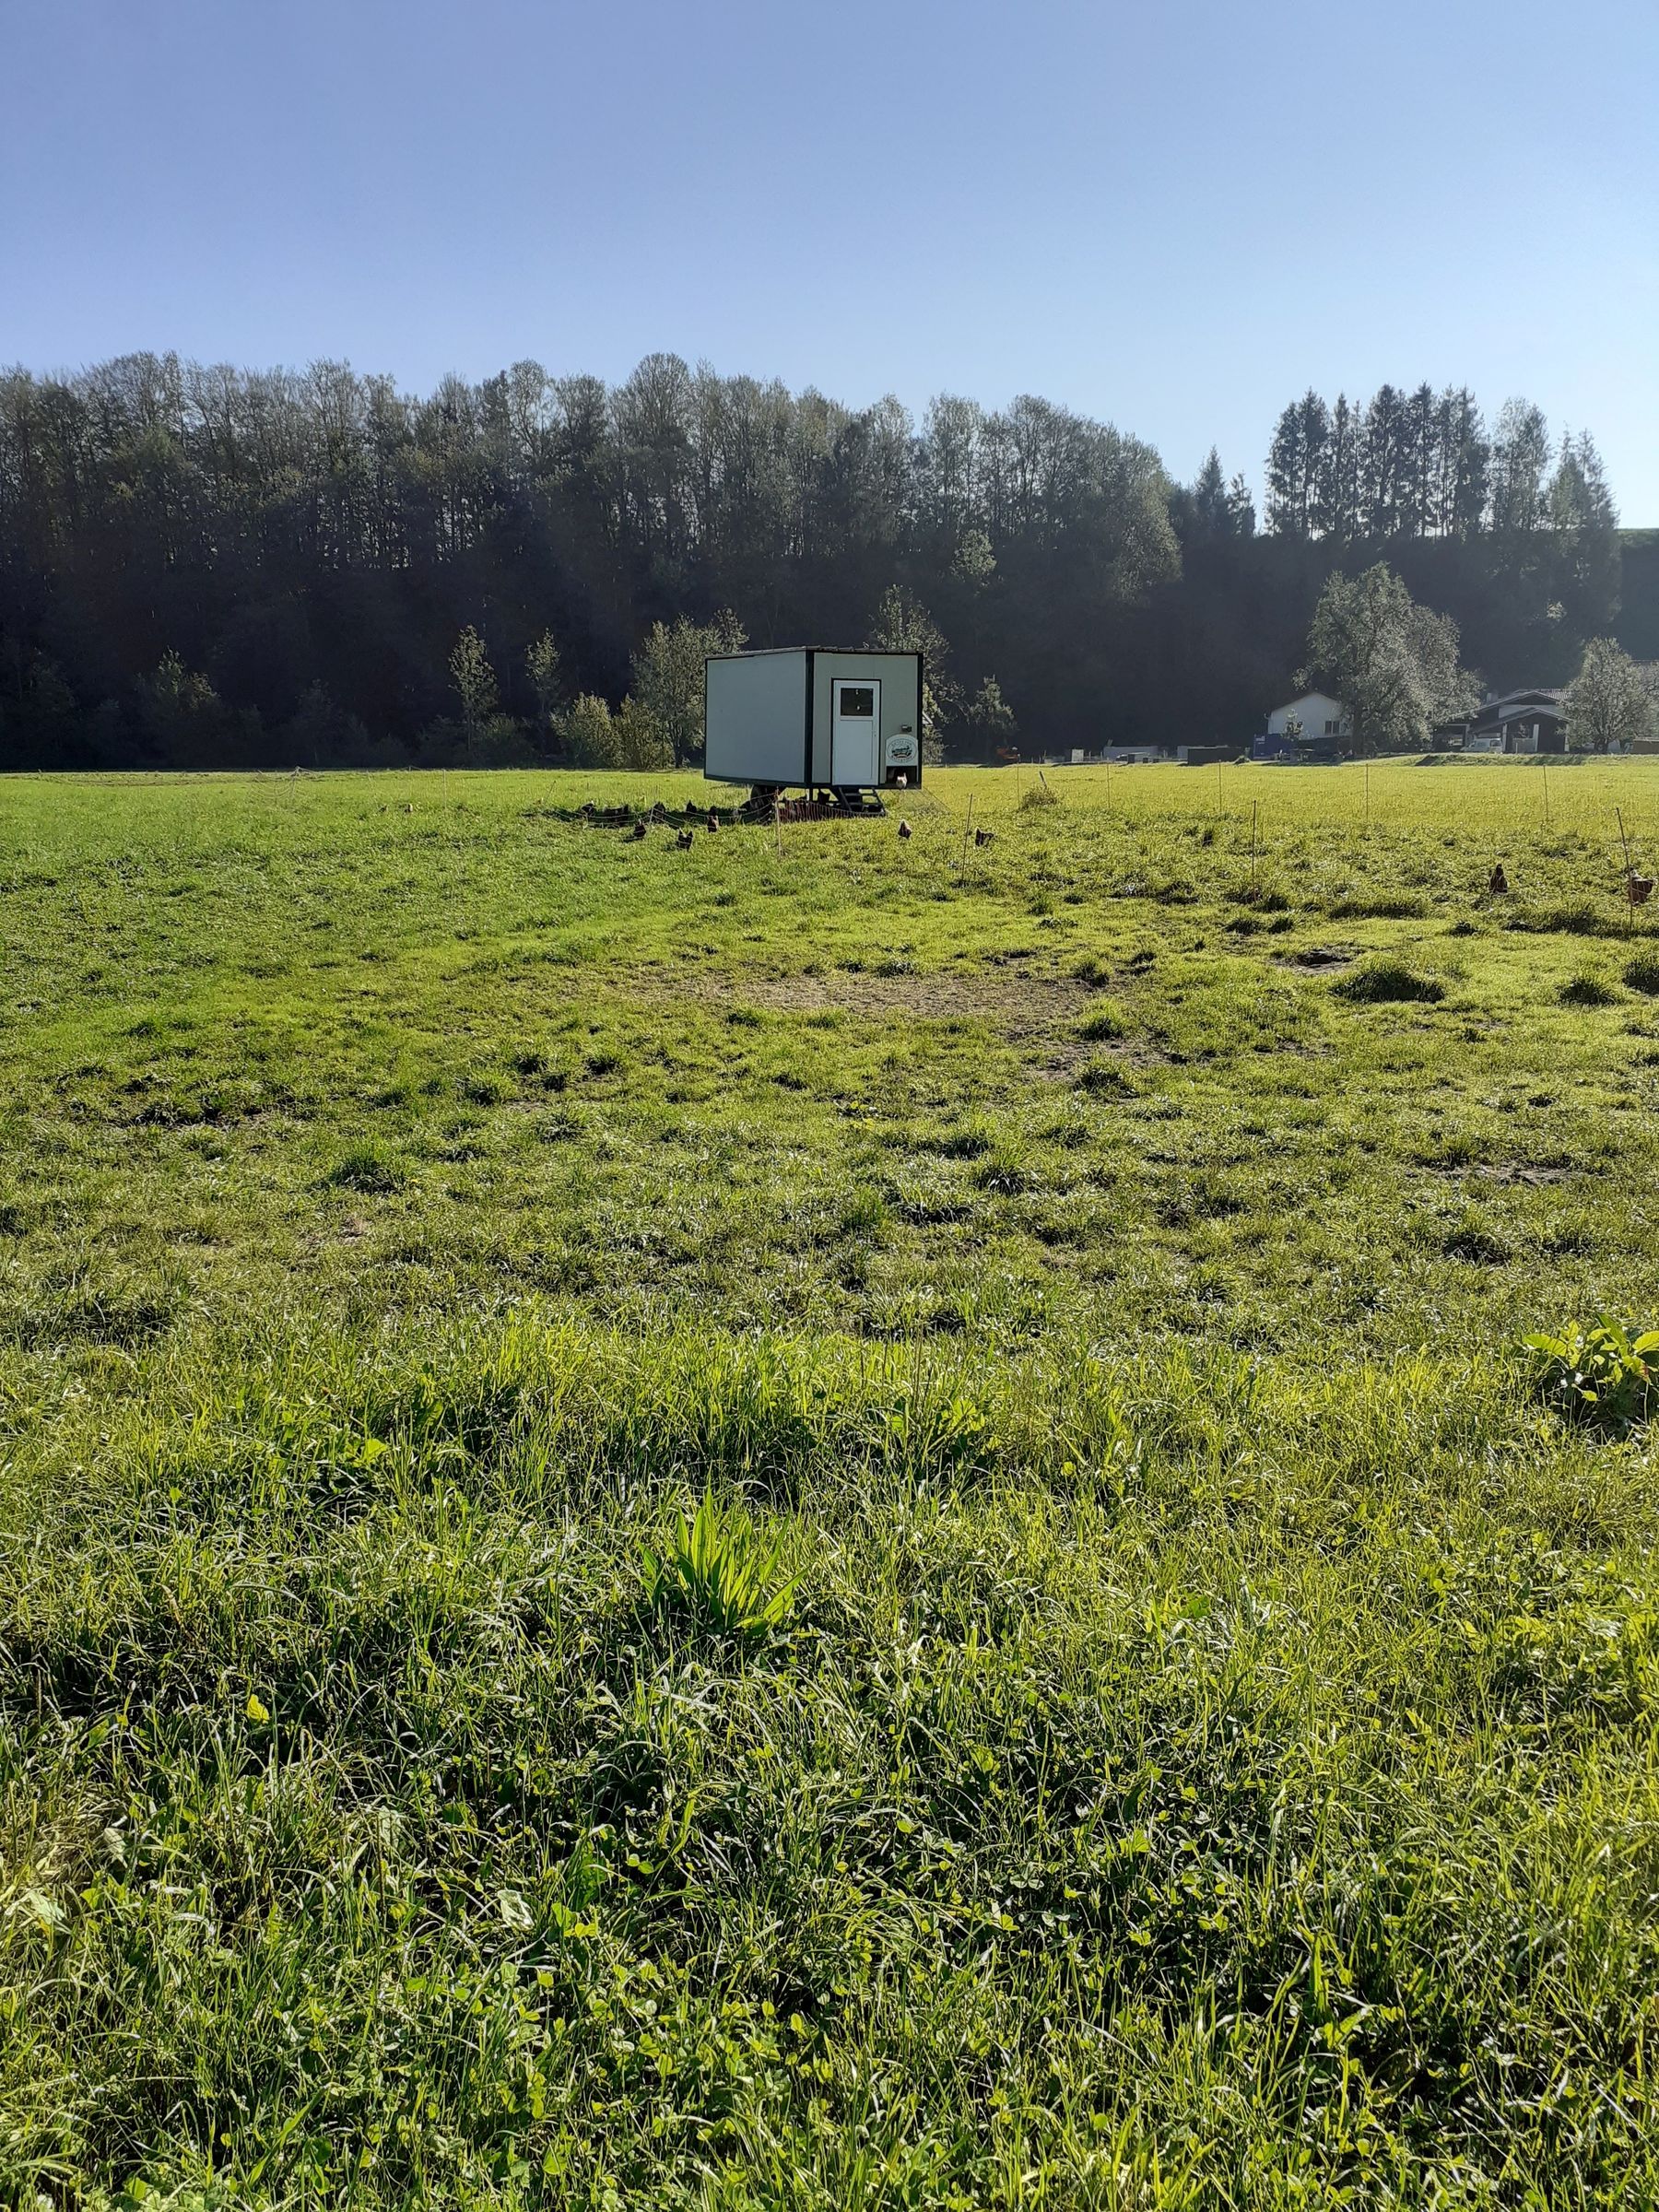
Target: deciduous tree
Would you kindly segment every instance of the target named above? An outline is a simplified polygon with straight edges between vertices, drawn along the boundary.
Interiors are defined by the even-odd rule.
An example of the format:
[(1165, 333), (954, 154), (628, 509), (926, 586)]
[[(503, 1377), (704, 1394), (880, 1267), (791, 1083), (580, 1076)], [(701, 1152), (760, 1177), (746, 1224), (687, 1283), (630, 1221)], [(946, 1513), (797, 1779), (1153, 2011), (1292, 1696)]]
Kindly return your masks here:
[(926, 748), (942, 747), (946, 732), (961, 709), (961, 692), (947, 673), (949, 649), (942, 632), (914, 594), (895, 583), (883, 594), (866, 645), (875, 650), (920, 652), (923, 655), (923, 740), (925, 759), (941, 757)]
[(666, 738), (673, 766), (684, 766), (701, 758), (705, 740), (704, 707), (706, 659), (715, 653), (740, 651), (747, 638), (731, 611), (724, 610), (710, 625), (698, 625), (682, 617), (671, 624), (654, 623), (633, 658), (634, 693)]
[(460, 718), (469, 747), (477, 743), (499, 712), (499, 693), (496, 677), (481, 637), (470, 624), (462, 630), (449, 659), (451, 679), (460, 703)]
[(1458, 631), (1454, 622), (1414, 603), (1405, 584), (1385, 563), (1377, 563), (1355, 579), (1334, 573), (1321, 594), (1309, 636), (1307, 663), (1298, 680), (1327, 689), (1347, 708), (1359, 743), (1377, 749), (1424, 744), (1435, 724), (1473, 710), (1477, 696), (1472, 677), (1458, 665)]
[(559, 654), (551, 632), (544, 630), (527, 649), (525, 658), (526, 670), (536, 702), (536, 734), (541, 739), (550, 736), (564, 697), (564, 686)]
[(136, 685), (140, 712), (147, 732), (166, 765), (182, 768), (200, 768), (215, 765), (229, 723), (222, 701), (206, 674), (188, 668), (177, 652), (169, 652), (153, 673)]
[(1013, 747), (1018, 736), (1018, 722), (995, 676), (987, 676), (965, 710), (963, 721), (982, 757), (993, 759), (1000, 749)]
[(1581, 668), (1566, 695), (1569, 744), (1577, 750), (1605, 752), (1652, 737), (1655, 727), (1656, 704), (1653, 692), (1641, 667), (1612, 640), (1599, 637), (1587, 645)]

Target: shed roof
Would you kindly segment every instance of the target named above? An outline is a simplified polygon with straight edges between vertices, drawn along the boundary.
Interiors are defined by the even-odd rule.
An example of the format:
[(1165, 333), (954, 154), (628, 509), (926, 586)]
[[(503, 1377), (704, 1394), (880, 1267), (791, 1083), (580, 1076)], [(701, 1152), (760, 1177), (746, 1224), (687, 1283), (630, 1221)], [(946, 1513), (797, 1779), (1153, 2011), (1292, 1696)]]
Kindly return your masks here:
[(771, 656), (793, 655), (806, 652), (838, 655), (921, 659), (921, 649), (863, 645), (804, 643), (797, 645), (770, 648), (747, 648), (706, 655), (707, 660), (742, 659), (747, 660)]

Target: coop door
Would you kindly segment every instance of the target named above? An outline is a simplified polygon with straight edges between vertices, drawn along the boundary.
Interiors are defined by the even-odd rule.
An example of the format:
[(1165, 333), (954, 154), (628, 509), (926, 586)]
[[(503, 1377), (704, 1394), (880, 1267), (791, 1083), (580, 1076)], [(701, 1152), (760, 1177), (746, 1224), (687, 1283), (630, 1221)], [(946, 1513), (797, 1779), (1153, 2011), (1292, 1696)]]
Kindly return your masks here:
[(837, 679), (832, 687), (830, 783), (837, 787), (876, 786), (879, 782), (880, 682), (864, 679)]

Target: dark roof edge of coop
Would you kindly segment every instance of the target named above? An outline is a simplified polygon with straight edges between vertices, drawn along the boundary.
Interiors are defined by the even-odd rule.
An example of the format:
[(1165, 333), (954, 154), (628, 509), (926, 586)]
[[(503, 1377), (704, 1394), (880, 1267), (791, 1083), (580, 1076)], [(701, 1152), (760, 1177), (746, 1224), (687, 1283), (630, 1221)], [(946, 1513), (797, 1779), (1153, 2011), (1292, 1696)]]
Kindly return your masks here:
[(846, 656), (922, 658), (921, 649), (873, 647), (858, 645), (810, 645), (752, 649), (707, 654), (705, 660), (743, 659), (761, 657), (775, 657), (806, 652)]

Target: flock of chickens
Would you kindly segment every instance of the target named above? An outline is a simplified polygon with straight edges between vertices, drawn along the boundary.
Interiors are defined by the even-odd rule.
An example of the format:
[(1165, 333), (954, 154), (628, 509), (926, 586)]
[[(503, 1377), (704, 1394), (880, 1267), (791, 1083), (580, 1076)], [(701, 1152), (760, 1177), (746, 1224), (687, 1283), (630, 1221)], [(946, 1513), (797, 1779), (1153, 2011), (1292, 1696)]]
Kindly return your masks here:
[[(1630, 906), (1646, 905), (1655, 888), (1655, 878), (1637, 873), (1632, 867), (1626, 875), (1626, 893)], [(645, 841), (653, 825), (666, 825), (667, 808), (659, 800), (648, 815), (633, 819), (628, 830), (630, 841)], [(1488, 893), (1495, 898), (1508, 895), (1511, 886), (1501, 860), (1493, 866), (1488, 881)], [(683, 852), (693, 849), (697, 832), (688, 821), (676, 833), (675, 847)], [(722, 826), (718, 808), (710, 807), (702, 825), (707, 834), (717, 834)], [(974, 846), (982, 848), (994, 841), (995, 832), (981, 828), (972, 831)], [(914, 835), (910, 821), (901, 816), (897, 824), (897, 835), (901, 841), (907, 841)], [(583, 817), (595, 821), (604, 818), (591, 805), (581, 809)]]
[[(634, 818), (628, 827), (628, 841), (641, 841), (646, 840), (653, 826), (665, 826), (668, 819), (667, 808), (660, 800), (653, 806), (649, 814)], [(696, 841), (696, 831), (688, 821), (676, 832), (675, 848), (682, 852), (692, 850)], [(702, 824), (706, 835), (718, 833), (722, 826), (719, 809), (711, 806)], [(581, 818), (592, 823), (606, 823), (608, 818), (590, 803), (580, 810)], [(979, 828), (972, 832), (974, 846), (982, 848), (994, 842), (995, 832)], [(897, 823), (897, 835), (901, 841), (910, 840), (913, 834), (911, 823), (902, 816)]]

